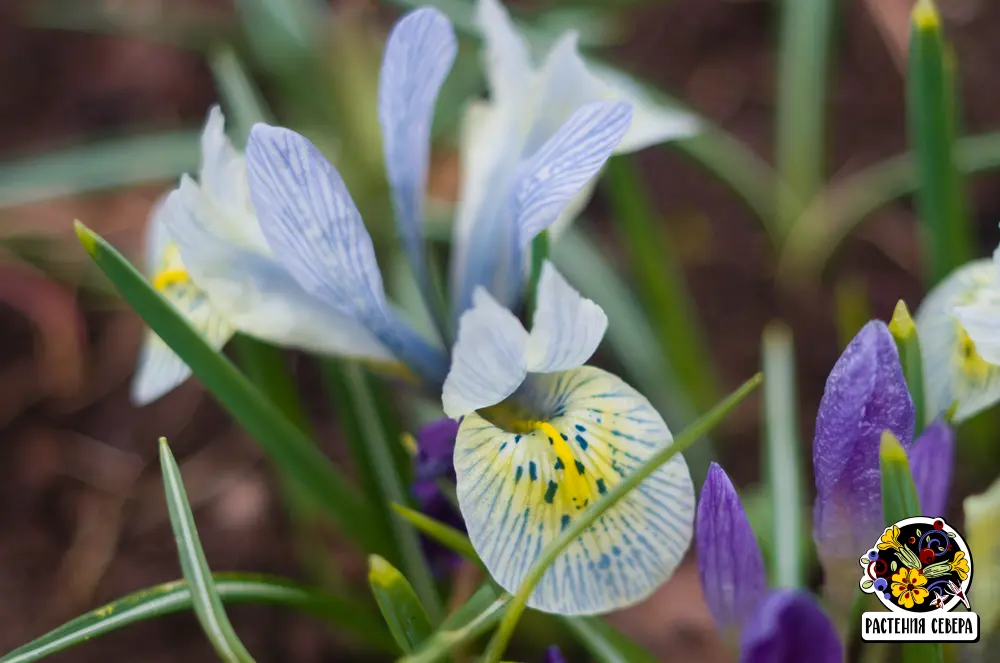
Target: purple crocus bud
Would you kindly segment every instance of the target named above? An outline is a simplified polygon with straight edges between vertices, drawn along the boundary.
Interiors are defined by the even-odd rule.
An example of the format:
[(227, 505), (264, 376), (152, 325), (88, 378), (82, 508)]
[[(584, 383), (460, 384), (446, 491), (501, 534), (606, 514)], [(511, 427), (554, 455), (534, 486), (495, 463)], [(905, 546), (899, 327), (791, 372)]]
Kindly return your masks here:
[(545, 654), (544, 663), (566, 663), (566, 660), (558, 646), (552, 646), (547, 649)]
[(710, 465), (697, 507), (695, 527), (695, 542), (700, 576), (707, 603), (720, 631), (729, 636), (739, 630), (767, 591), (767, 580), (762, 557), (758, 544), (741, 502), (728, 476), (720, 466), (714, 462)]
[(955, 454), (955, 444), (953, 428), (938, 418), (925, 429), (914, 443), (908, 454), (912, 474), (921, 507), (921, 514), (931, 517), (944, 516), (948, 493), (950, 488)]
[(792, 590), (776, 590), (767, 594), (746, 624), (741, 634), (739, 663), (799, 663), (806, 660), (812, 663), (842, 663), (844, 655), (843, 647), (832, 623), (810, 594)]
[[(419, 430), (416, 437), (418, 451), (415, 461), (415, 478), (412, 491), (418, 502), (420, 510), (426, 515), (465, 532), (465, 526), (461, 516), (438, 485), (438, 480), (449, 480), (453, 482), (455, 478), (453, 455), (459, 422), (445, 418), (427, 424)], [(452, 569), (461, 561), (456, 553), (425, 537), (423, 541), (423, 548), (436, 575), (442, 576)]]
[(813, 452), (817, 497), (814, 509), (814, 536), (829, 588), (854, 586), (847, 578), (855, 575), (858, 556), (869, 548), (883, 530), (879, 460), (880, 439), (883, 432), (889, 430), (906, 446), (912, 438), (915, 421), (914, 406), (906, 385), (895, 343), (886, 325), (879, 321), (872, 321), (864, 326), (844, 351), (829, 375), (817, 416)]

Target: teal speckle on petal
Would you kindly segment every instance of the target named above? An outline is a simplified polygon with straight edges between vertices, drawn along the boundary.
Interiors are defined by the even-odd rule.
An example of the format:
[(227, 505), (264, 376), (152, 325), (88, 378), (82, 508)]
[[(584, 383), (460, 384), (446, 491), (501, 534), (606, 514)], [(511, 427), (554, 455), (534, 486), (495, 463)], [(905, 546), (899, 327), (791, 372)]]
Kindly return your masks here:
[(549, 504), (553, 504), (554, 497), (558, 488), (558, 483), (550, 479), (544, 498), (545, 502)]

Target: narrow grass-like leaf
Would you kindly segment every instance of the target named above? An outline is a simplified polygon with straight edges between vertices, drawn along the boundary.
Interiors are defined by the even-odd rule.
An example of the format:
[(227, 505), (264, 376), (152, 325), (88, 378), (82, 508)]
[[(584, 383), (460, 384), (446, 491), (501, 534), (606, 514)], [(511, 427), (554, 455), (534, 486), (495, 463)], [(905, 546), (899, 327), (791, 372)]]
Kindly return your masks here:
[[(215, 573), (212, 578), (217, 592), (224, 603), (269, 605), (288, 608), (313, 615), (343, 630), (344, 635), (355, 638), (370, 648), (390, 652), (396, 651), (387, 641), (388, 633), (378, 617), (356, 602), (319, 592), (282, 578), (254, 574)], [(193, 604), (191, 592), (186, 581), (178, 580), (135, 592), (78, 617), (0, 658), (0, 663), (31, 663), (135, 623), (191, 610)]]
[(188, 364), (201, 382), (262, 446), (281, 471), (294, 478), (328, 514), (339, 522), (346, 533), (372, 552), (384, 551), (387, 547), (378, 530), (371, 527), (370, 508), (357, 498), (346, 479), (318, 449), (315, 444), (292, 423), (221, 354), (213, 350), (176, 310), (149, 283), (142, 275), (102, 238), (77, 221), (76, 230), (84, 249), (146, 323)]
[(499, 661), (526, 606), (527, 601), (541, 579), (565, 548), (590, 527), (609, 509), (661, 466), (676, 455), (683, 452), (701, 438), (703, 434), (717, 426), (748, 396), (763, 382), (763, 375), (757, 374), (742, 385), (714, 408), (677, 436), (672, 444), (656, 452), (616, 486), (584, 511), (565, 528), (558, 537), (547, 545), (528, 571), (522, 583), (506, 611), (502, 623), (491, 641), (484, 658), (487, 663), (495, 663)]
[(697, 315), (679, 262), (661, 231), (662, 226), (642, 182), (641, 173), (625, 156), (610, 159), (601, 183), (608, 194), (612, 212), (628, 253), (628, 261), (647, 315), (656, 332), (661, 351), (670, 360), (678, 379), (696, 410), (705, 410), (719, 399), (718, 382), (709, 351), (704, 342), (705, 336), (697, 321)]
[[(779, 263), (776, 280), (785, 288), (810, 284), (816, 281), (835, 251), (863, 220), (883, 206), (916, 190), (920, 185), (916, 162), (912, 153), (906, 153), (885, 160), (843, 178), (827, 187), (812, 203), (795, 224), (786, 241)], [(966, 137), (956, 141), (956, 166), (963, 174), (975, 174), (1000, 168), (1000, 132)]]
[(444, 659), (450, 652), (487, 632), (501, 620), (504, 614), (504, 610), (509, 604), (511, 600), (511, 595), (504, 593), (480, 612), (464, 624), (450, 629), (439, 630), (427, 640), (419, 650), (412, 654), (401, 659), (398, 663), (431, 663)]
[(773, 517), (773, 556), (771, 570), (772, 585), (782, 588), (800, 588), (805, 580), (805, 551), (802, 545), (803, 520), (802, 470), (798, 433), (794, 346), (790, 329), (781, 324), (773, 324), (764, 331), (762, 347), (764, 378), (764, 412), (766, 465)]
[(836, 3), (832, 0), (781, 0), (778, 58), (778, 92), (776, 121), (777, 143), (776, 147), (778, 176), (785, 185), (784, 192), (778, 198), (778, 229), (784, 235), (807, 204), (822, 189), (825, 179), (826, 147), (826, 116), (829, 61), (833, 20)]
[(535, 308), (537, 301), (537, 289), (541, 273), (542, 267), (549, 254), (549, 236), (547, 228), (537, 235), (531, 242), (531, 264), (528, 284), (526, 293), (528, 302), (528, 308), (529, 318), (533, 317)]
[(412, 586), (402, 574), (386, 560), (373, 554), (369, 559), (369, 583), (374, 597), (396, 643), (404, 653), (411, 653), (433, 633), (433, 627)]
[(211, 54), (210, 59), (211, 69), (222, 98), (226, 101), (232, 123), (239, 138), (236, 144), (244, 144), (254, 123), (261, 122), (272, 122), (273, 118), (259, 90), (250, 77), (244, 65), (232, 47), (226, 45), (220, 47)]
[(161, 469), (164, 483), (167, 506), (184, 577), (190, 589), (194, 610), (205, 634), (222, 660), (231, 663), (253, 663), (253, 659), (233, 629), (217, 591), (200, 542), (191, 509), (182, 483), (180, 471), (165, 439), (161, 438), (159, 445)]
[[(695, 420), (697, 411), (692, 407), (671, 363), (661, 351), (656, 335), (631, 289), (618, 275), (592, 240), (579, 227), (570, 227), (551, 248), (551, 256), (554, 263), (573, 285), (603, 308), (611, 321), (605, 337), (605, 341), (641, 393), (645, 395), (673, 429), (681, 429)], [(691, 451), (687, 459), (694, 481), (699, 484), (704, 478), (713, 455), (711, 439), (706, 439)]]
[[(880, 450), (880, 468), (882, 476), (882, 501), (885, 525), (890, 526), (904, 519), (921, 515), (919, 502), (906, 453), (899, 441), (891, 432), (886, 431), (882, 434)], [(944, 663), (940, 643), (903, 643), (902, 663)]]
[(143, 183), (172, 180), (182, 173), (197, 169), (199, 132), (179, 131), (114, 139), (7, 162), (0, 167), (0, 209), (47, 200), (58, 197), (125, 187)]
[(974, 244), (973, 233), (964, 205), (964, 191), (955, 155), (957, 105), (951, 55), (944, 37), (940, 18), (932, 0), (918, 0), (913, 10), (908, 69), (908, 100), (907, 107), (911, 142), (916, 156), (920, 183), (916, 197), (919, 215), (924, 227), (926, 286), (930, 288), (971, 257)]
[(925, 394), (923, 374), (923, 366), (920, 343), (916, 326), (904, 301), (900, 299), (896, 306), (888, 327), (894, 338), (897, 346), (905, 379), (914, 404), (916, 426), (914, 433), (914, 439), (930, 421), (926, 420), (925, 403)]
[(597, 663), (655, 663), (659, 660), (642, 646), (627, 638), (602, 619), (597, 617), (585, 617), (567, 618), (563, 617), (561, 620), (565, 626), (588, 651)]
[[(396, 466), (390, 445), (399, 443), (389, 439), (362, 368), (353, 364), (346, 364), (343, 369), (351, 409), (356, 417), (369, 455), (369, 462), (375, 473), (378, 484), (379, 503), (387, 506), (393, 502), (401, 504), (409, 501), (406, 486)], [(432, 621), (439, 622), (442, 611), (433, 576), (421, 546), (419, 536), (413, 526), (403, 518), (390, 514), (389, 518), (397, 550), (404, 570)]]
[(394, 502), (391, 507), (398, 515), (424, 534), (442, 545), (456, 552), (470, 561), (481, 563), (477, 554), (467, 536), (458, 529), (425, 515), (420, 512)]

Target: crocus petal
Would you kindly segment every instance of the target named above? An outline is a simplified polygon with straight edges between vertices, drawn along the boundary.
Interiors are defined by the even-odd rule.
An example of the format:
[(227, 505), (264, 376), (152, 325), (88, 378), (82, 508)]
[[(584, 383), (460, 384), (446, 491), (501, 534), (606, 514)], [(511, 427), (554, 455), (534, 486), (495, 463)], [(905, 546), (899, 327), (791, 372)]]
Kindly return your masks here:
[(930, 517), (944, 516), (953, 470), (955, 451), (954, 433), (951, 427), (940, 420), (936, 420), (922, 432), (908, 453), (909, 461), (921, 508), (921, 513)]
[(739, 631), (745, 621), (754, 611), (767, 590), (767, 579), (760, 549), (740, 499), (728, 476), (720, 466), (713, 462), (710, 466), (698, 503), (695, 525), (695, 542), (700, 576), (707, 604), (721, 632)]
[(514, 215), (519, 231), (521, 246), (526, 245), (540, 232), (553, 223), (566, 205), (603, 166), (628, 128), (632, 114), (629, 104), (617, 101), (603, 101), (588, 104), (575, 111), (568, 121), (521, 166), (512, 191)]
[(547, 649), (545, 654), (544, 663), (566, 663), (566, 660), (558, 646), (552, 646)]
[(907, 388), (894, 341), (886, 325), (878, 320), (865, 325), (844, 351), (829, 375), (817, 415), (813, 454), (817, 493), (814, 517), (814, 535), (829, 576), (834, 561), (854, 561), (859, 551), (867, 549), (883, 530), (879, 460), (880, 439), (883, 431), (889, 430), (906, 446), (912, 438), (915, 417), (913, 404)]
[(444, 378), (446, 357), (440, 349), (424, 340), (387, 305), (381, 277), (371, 239), (340, 175), (313, 144), (301, 135), (286, 129), (259, 124), (252, 129), (247, 151), (248, 173), (252, 197), (264, 235), (276, 259), (306, 291), (367, 328), (397, 357), (430, 382), (440, 384)]
[(811, 596), (805, 593), (789, 590), (777, 590), (768, 594), (748, 621), (742, 633), (739, 663), (799, 663), (806, 660), (812, 663), (842, 663), (844, 655), (843, 647), (833, 624)]
[[(455, 453), (458, 499), (472, 544), (495, 580), (507, 591), (515, 591), (544, 548), (592, 502), (604, 494), (656, 452), (673, 442), (669, 429), (645, 398), (618, 378), (591, 366), (565, 372), (532, 376), (534, 390), (545, 396), (532, 405), (553, 415), (545, 422), (522, 422), (524, 433), (515, 433), (491, 423), (476, 413), (467, 415), (461, 423)], [(570, 615), (604, 613), (642, 601), (673, 574), (691, 541), (695, 494), (686, 463), (679, 453), (611, 508), (557, 558), (529, 599), (529, 606), (545, 612)]]
[(979, 303), (978, 308), (987, 308), (994, 292), (1000, 292), (993, 264), (990, 260), (984, 259), (971, 262), (955, 270), (927, 294), (916, 312), (915, 319), (922, 352), (926, 406), (929, 416), (936, 417), (958, 402), (953, 421), (961, 422), (1000, 401), (1000, 367), (986, 362), (979, 354), (979, 346), (972, 341), (956, 314), (956, 307), (965, 307)]
[(606, 331), (608, 322), (606, 314), (596, 303), (581, 296), (565, 279), (550, 262), (546, 261), (543, 265), (538, 285), (538, 299), (532, 327), (527, 344), (527, 367), (529, 371), (543, 373), (567, 370), (583, 365), (596, 351)]
[(969, 550), (973, 552), (977, 560), (987, 560), (976, 566), (972, 599), (976, 613), (980, 616), (982, 637), (994, 632), (1000, 624), (1000, 567), (994, 560), (1000, 559), (1000, 478), (990, 486), (986, 492), (966, 498), (963, 504), (966, 540)]
[(523, 382), (527, 372), (526, 353), (528, 334), (519, 321), (511, 312), (502, 306), (482, 287), (475, 291), (473, 307), (462, 315), (452, 355), (452, 364), (444, 384), (442, 397), (444, 413), (450, 417), (457, 418), (479, 409), (499, 403), (512, 394)]
[(430, 146), (430, 134), (435, 105), (440, 89), (452, 66), (457, 52), (457, 42), (450, 21), (436, 9), (424, 8), (409, 13), (396, 24), (387, 41), (379, 80), (379, 118), (382, 130), (386, 169), (393, 193), (393, 200), (399, 231), (414, 268), (423, 279), (422, 225)]
[(443, 418), (431, 422), (423, 426), (416, 435), (418, 454), (417, 452), (415, 474), (419, 480), (433, 481), (439, 478), (454, 477), (453, 459), (455, 443), (460, 423), (449, 418)]

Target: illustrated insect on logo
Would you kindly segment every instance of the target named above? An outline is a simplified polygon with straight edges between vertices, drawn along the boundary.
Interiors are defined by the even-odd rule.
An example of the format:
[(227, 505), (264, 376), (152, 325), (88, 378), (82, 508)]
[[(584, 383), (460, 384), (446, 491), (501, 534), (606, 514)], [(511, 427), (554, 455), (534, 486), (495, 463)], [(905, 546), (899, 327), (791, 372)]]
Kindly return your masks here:
[(867, 612), (863, 614), (862, 633), (865, 641), (896, 641), (975, 642), (979, 638), (978, 616), (974, 613), (968, 596), (973, 571), (971, 554), (962, 536), (941, 518), (916, 517), (900, 521), (889, 527), (859, 561), (863, 571), (859, 586), (863, 592), (875, 595), (890, 612)]

